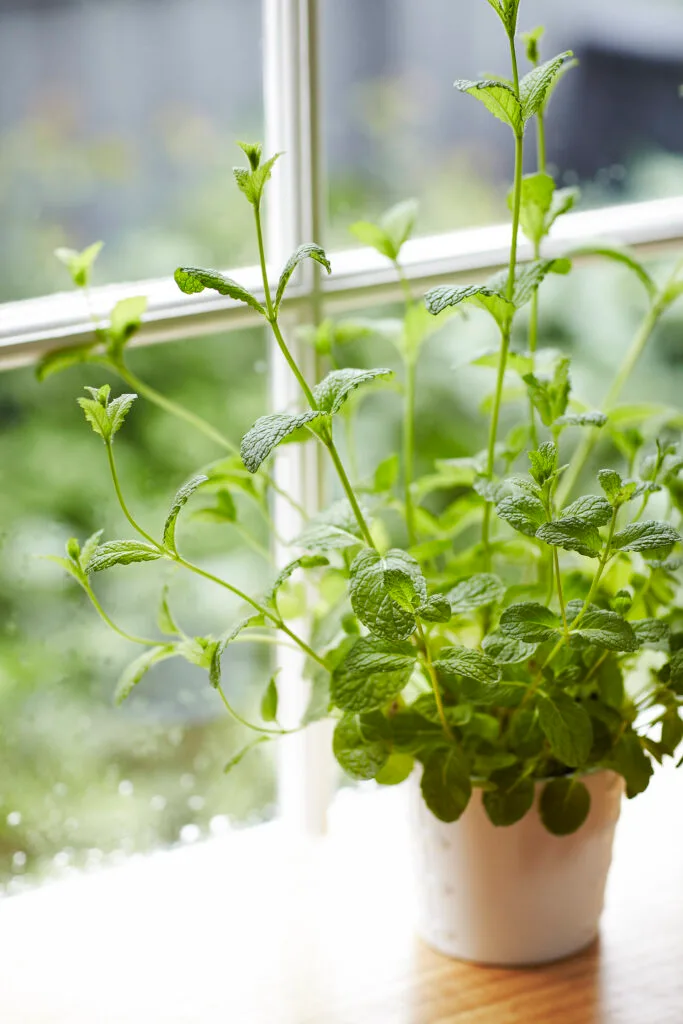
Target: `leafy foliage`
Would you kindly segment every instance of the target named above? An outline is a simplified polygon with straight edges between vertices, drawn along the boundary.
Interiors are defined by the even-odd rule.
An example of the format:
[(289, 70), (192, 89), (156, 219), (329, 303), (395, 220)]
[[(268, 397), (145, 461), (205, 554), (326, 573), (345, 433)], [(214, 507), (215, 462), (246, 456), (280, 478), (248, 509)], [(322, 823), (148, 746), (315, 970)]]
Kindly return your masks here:
[[(272, 676), (260, 695), (258, 724), (235, 712), (221, 680), (221, 658), (227, 646), (253, 627), (272, 631), (258, 639), (293, 644), (304, 654), (314, 696), (300, 726), (329, 714), (335, 721), (333, 749), (339, 764), (353, 779), (398, 785), (419, 765), (423, 800), (440, 821), (456, 822), (466, 810), (475, 784), (484, 791), (484, 810), (495, 827), (511, 827), (528, 813), (538, 813), (548, 831), (561, 837), (582, 827), (591, 807), (583, 776), (608, 769), (623, 775), (629, 798), (646, 789), (655, 763), (676, 755), (683, 738), (683, 614), (681, 609), (678, 516), (683, 509), (683, 459), (679, 452), (680, 416), (662, 424), (661, 411), (620, 409), (610, 391), (605, 412), (593, 411), (575, 395), (569, 358), (538, 352), (539, 308), (547, 276), (571, 273), (569, 258), (545, 258), (541, 249), (553, 226), (579, 199), (575, 190), (559, 190), (544, 167), (522, 176), (524, 138), (532, 120), (544, 117), (552, 91), (573, 62), (569, 51), (541, 64), (538, 31), (526, 36), (530, 72), (455, 83), (514, 132), (517, 171), (509, 199), (514, 228), (508, 267), (481, 283), (440, 284), (423, 299), (413, 295), (400, 258), (418, 217), (414, 200), (394, 206), (375, 222), (357, 222), (352, 234), (393, 265), (405, 295), (405, 315), (381, 321), (325, 321), (303, 333), (327, 371), (309, 385), (278, 319), (292, 275), (306, 259), (332, 270), (324, 250), (314, 242), (300, 246), (287, 262), (272, 295), (266, 272), (260, 212), (277, 156), (264, 161), (260, 144), (240, 143), (248, 165), (235, 170), (236, 185), (252, 209), (263, 276), (262, 300), (219, 271), (181, 266), (174, 275), (179, 288), (189, 296), (210, 289), (257, 311), (269, 326), (307, 404), (262, 416), (244, 436), (239, 454), (191, 478), (173, 499), (159, 543), (138, 526), (123, 497), (111, 445), (137, 396), (126, 393), (114, 398), (106, 385), (78, 399), (87, 421), (103, 440), (117, 498), (138, 539), (71, 541), (58, 561), (105, 616), (91, 588), (92, 576), (112, 567), (165, 559), (244, 600), (251, 614), (218, 636), (184, 636), (163, 596), (158, 621), (163, 639), (129, 638), (146, 648), (120, 679), (116, 698), (123, 701), (157, 662), (175, 655), (204, 670), (225, 707), (263, 743), (283, 733), (278, 721), (281, 683)], [(201, 489), (216, 502), (187, 517), (238, 525), (238, 501), (247, 499), (268, 519), (270, 479), (261, 469), (280, 445), (315, 438), (331, 457), (342, 498), (304, 522), (273, 584), (258, 598), (179, 556), (176, 541), (177, 521), (186, 503)], [(457, 336), (457, 316), (469, 308), (487, 312), (500, 338), (499, 349), (473, 359), (477, 366), (496, 370), (487, 449), (441, 459), (422, 479), (415, 479), (415, 387), (423, 344), (443, 325)], [(401, 365), (394, 391), (403, 403), (403, 452), (390, 449), (378, 465), (365, 466), (357, 488), (335, 441), (342, 425), (350, 448), (361, 390), (389, 380), (393, 370), (346, 367), (340, 357), (352, 342), (370, 348), (379, 339), (390, 342)], [(125, 375), (124, 348), (141, 325), (145, 300), (130, 298), (119, 304), (88, 344), (49, 354), (38, 369), (42, 378), (82, 360), (101, 362)], [(676, 274), (663, 287), (628, 253), (597, 246), (590, 255), (617, 263), (643, 283), (653, 324), (683, 291)], [(585, 493), (573, 491), (600, 430), (626, 459), (601, 469)], [(77, 287), (86, 287), (98, 245), (80, 253), (61, 253)], [(514, 48), (520, 0), (489, 0)], [(501, 434), (501, 408), (520, 398), (512, 431)], [(519, 230), (531, 241), (535, 258), (523, 264), (517, 260)], [(530, 305), (528, 351), (518, 344)], [(658, 512), (665, 520), (645, 517), (651, 499)], [(513, 394), (506, 381), (513, 373), (522, 384)], [(572, 455), (572, 427), (584, 432)], [(638, 696), (629, 681), (630, 673), (639, 672)], [(277, 483), (280, 501), (293, 498)], [(305, 586), (291, 577), (306, 570)]]

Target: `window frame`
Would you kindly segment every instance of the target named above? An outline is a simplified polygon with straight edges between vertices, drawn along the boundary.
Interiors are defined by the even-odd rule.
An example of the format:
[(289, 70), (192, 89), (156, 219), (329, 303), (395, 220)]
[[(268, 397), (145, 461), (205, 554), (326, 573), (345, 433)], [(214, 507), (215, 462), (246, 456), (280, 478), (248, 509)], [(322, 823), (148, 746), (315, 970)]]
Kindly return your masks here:
[[(267, 242), (268, 267), (274, 272), (297, 246), (313, 239), (324, 246), (325, 185), (320, 101), (319, 0), (263, 0), (266, 152), (286, 151), (287, 157), (279, 163), (270, 188)], [(103, 320), (117, 300), (144, 293), (150, 302), (135, 344), (150, 344), (238, 329), (260, 321), (250, 308), (209, 292), (184, 297), (170, 278), (95, 287), (90, 294), (91, 308)], [(370, 249), (352, 249), (330, 253), (334, 274), (323, 280), (320, 267), (312, 261), (300, 269), (282, 308), (293, 340), (296, 326), (317, 321), (324, 307), (325, 316), (401, 298), (401, 289), (392, 268)], [(571, 213), (558, 222), (546, 244), (545, 254), (555, 257), (592, 240), (608, 240), (646, 254), (664, 253), (683, 245), (683, 196)], [(81, 295), (69, 292), (0, 305), (0, 370), (30, 363), (52, 349), (77, 344), (92, 334), (92, 322)], [(296, 831), (320, 835), (325, 829), (326, 810), (335, 785), (328, 722), (282, 741), (278, 770), (279, 807), (284, 824)], [(415, 238), (401, 252), (406, 275), (417, 290), (443, 283), (481, 278), (507, 264), (510, 226), (496, 225)], [(291, 446), (277, 457), (275, 471), (281, 484), (311, 513), (319, 508), (324, 498), (318, 448)], [(282, 714), (285, 721), (295, 722), (305, 706), (307, 691), (298, 654), (283, 649), (278, 657), (284, 680)], [(290, 406), (299, 398), (273, 342), (269, 366), (270, 402), (275, 409)], [(279, 498), (275, 503), (275, 519), (283, 536), (295, 536), (299, 525), (289, 506)], [(229, 272), (263, 299), (259, 267), (251, 266)], [(301, 348), (295, 354), (310, 376), (318, 371), (312, 349)], [(531, 245), (521, 243), (519, 260), (532, 259)], [(292, 556), (282, 547), (275, 552), (281, 562)]]

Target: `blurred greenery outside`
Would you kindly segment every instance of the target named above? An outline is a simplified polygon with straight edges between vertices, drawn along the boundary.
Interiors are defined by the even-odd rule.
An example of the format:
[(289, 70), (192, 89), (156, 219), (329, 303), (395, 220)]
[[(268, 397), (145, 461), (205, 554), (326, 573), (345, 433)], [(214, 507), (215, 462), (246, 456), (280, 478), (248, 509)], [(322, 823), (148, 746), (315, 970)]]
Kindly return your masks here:
[[(9, 894), (35, 878), (226, 830), (231, 822), (256, 821), (272, 813), (275, 792), (274, 751), (258, 749), (231, 776), (221, 768), (246, 738), (226, 717), (203, 672), (176, 660), (156, 668), (122, 710), (112, 708), (112, 694), (119, 671), (137, 653), (99, 622), (80, 589), (37, 553), (60, 553), (68, 536), (83, 538), (102, 526), (108, 538), (131, 535), (112, 494), (103, 450), (74, 403), (83, 386), (104, 384), (106, 376), (96, 367), (75, 368), (39, 386), (30, 367), (0, 374), (0, 529), (0, 882)], [(80, 138), (66, 111), (63, 117), (34, 117), (0, 139), (0, 216), (6, 241), (0, 253), (0, 299), (5, 301), (65, 289), (66, 275), (51, 255), (57, 244), (86, 245), (84, 211), (115, 193), (121, 203), (145, 169), (121, 140)], [(249, 209), (231, 184), (234, 141), (197, 116), (188, 115), (159, 137), (172, 179), (179, 164), (193, 181), (168, 192), (155, 220), (107, 239), (94, 283), (167, 274), (180, 262), (233, 267), (255, 261)], [(348, 244), (347, 225), (413, 193), (423, 199), (419, 231), (492, 223), (506, 217), (505, 189), (468, 143), (427, 166), (413, 155), (398, 81), (364, 83), (357, 110), (380, 143), (377, 176), (338, 176), (330, 168), (328, 249)], [(129, 355), (134, 372), (168, 395), (198, 411), (236, 442), (266, 406), (266, 339), (260, 329), (136, 350)], [(634, 334), (645, 305), (624, 270), (594, 265), (547, 285), (542, 297), (542, 343), (573, 355), (576, 393), (597, 408), (607, 379)], [(468, 364), (496, 343), (485, 317), (454, 320), (430, 343), (419, 371), (417, 446), (420, 468), (482, 448), (486, 426), (479, 405), (492, 386), (491, 372)], [(209, 442), (146, 403), (138, 402), (116, 443), (120, 471), (128, 501), (146, 526), (158, 530), (175, 489), (196, 469), (221, 455)], [(216, 587), (145, 564), (104, 574), (95, 587), (104, 605), (120, 624), (142, 634), (154, 629), (159, 592), (168, 581), (174, 610), (188, 632), (217, 632), (238, 615), (238, 606)], [(182, 530), (188, 553), (254, 594), (264, 586), (273, 570), (230, 527), (186, 523)], [(680, 401), (680, 312), (665, 319), (627, 397), (673, 405)], [(363, 436), (357, 479), (370, 474), (379, 460), (399, 447), (400, 397), (377, 390), (359, 406), (357, 433)], [(620, 202), (683, 192), (683, 161), (668, 154), (641, 153), (620, 177)], [(247, 644), (231, 646), (225, 660), (225, 679), (234, 700), (245, 711), (257, 709), (268, 672), (267, 653)], [(337, 358), (346, 365), (395, 365), (392, 349), (379, 341), (340, 350)], [(589, 205), (610, 200), (609, 175), (583, 185)], [(262, 545), (268, 536), (245, 505), (239, 512)], [(505, 407), (510, 426), (522, 406)], [(383, 308), (371, 315), (396, 315), (397, 310)], [(515, 346), (526, 347), (521, 329)]]

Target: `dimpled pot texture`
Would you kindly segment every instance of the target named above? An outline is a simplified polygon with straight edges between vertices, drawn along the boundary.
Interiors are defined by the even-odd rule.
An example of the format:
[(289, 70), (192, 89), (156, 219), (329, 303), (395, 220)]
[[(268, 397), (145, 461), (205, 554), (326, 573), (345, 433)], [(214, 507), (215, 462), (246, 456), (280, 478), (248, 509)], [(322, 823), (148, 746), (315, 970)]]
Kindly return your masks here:
[(419, 789), (420, 775), (416, 772), (409, 781), (417, 895), (418, 934), (433, 948), (451, 957), (483, 964), (513, 967), (546, 963), (566, 957), (588, 946), (597, 936), (614, 838), (624, 787), (622, 778), (607, 770), (584, 778), (591, 796), (591, 808), (585, 824), (574, 834), (556, 838), (543, 828), (537, 808), (542, 786), (537, 786), (535, 805), (523, 820), (510, 827), (493, 827), (484, 810), (481, 791), (476, 790), (464, 815), (457, 823), (445, 824), (436, 819), (425, 805)]

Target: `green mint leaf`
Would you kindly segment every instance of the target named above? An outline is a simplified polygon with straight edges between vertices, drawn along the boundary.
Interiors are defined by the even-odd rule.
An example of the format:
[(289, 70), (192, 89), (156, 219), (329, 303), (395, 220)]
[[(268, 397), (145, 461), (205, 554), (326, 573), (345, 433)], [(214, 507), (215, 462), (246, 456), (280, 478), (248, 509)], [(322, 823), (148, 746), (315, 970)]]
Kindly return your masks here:
[(378, 225), (364, 220), (357, 222), (350, 226), (351, 233), (363, 244), (368, 245), (393, 262), (398, 260), (403, 246), (412, 233), (418, 210), (418, 203), (414, 200), (408, 200), (398, 204), (387, 211), (380, 219)]
[(386, 235), (390, 239), (396, 254), (396, 260), (400, 255), (402, 247), (412, 234), (419, 210), (419, 202), (415, 199), (408, 199), (395, 204), (381, 216), (379, 223)]
[(606, 525), (612, 518), (612, 507), (606, 499), (596, 495), (588, 495), (581, 497), (560, 512), (560, 519), (578, 519), (587, 524), (598, 527)]
[(312, 259), (324, 267), (329, 275), (331, 271), (331, 265), (322, 247), (312, 242), (301, 246), (291, 255), (284, 268), (280, 277), (275, 298), (275, 312), (278, 312), (288, 284), (297, 267), (306, 259)]
[(579, 247), (571, 252), (571, 257), (595, 256), (611, 260), (625, 266), (633, 272), (645, 288), (650, 299), (654, 300), (658, 293), (657, 285), (642, 263), (627, 249), (601, 245), (589, 245)]
[(641, 552), (669, 550), (681, 541), (681, 535), (669, 524), (662, 521), (645, 521), (631, 524), (614, 535), (612, 542), (612, 548), (616, 550)]
[(112, 439), (116, 433), (120, 430), (130, 409), (137, 398), (137, 394), (123, 394), (109, 402), (107, 409), (110, 427), (109, 438)]
[(217, 641), (213, 642), (208, 649), (210, 658), (209, 671), (209, 679), (213, 688), (217, 689), (221, 682), (221, 658), (227, 646), (241, 634), (247, 628), (264, 625), (264, 617), (260, 614), (245, 617), (219, 637)]
[(564, 764), (570, 767), (579, 767), (588, 760), (593, 742), (593, 731), (590, 717), (583, 708), (564, 692), (559, 691), (551, 697), (539, 694), (538, 699), (539, 722), (555, 757)]
[(136, 296), (121, 300), (114, 307), (110, 315), (110, 322), (106, 332), (107, 346), (107, 352), (114, 361), (119, 360), (124, 347), (139, 330), (142, 324), (142, 317), (147, 310), (148, 300), (143, 296)]
[(181, 637), (182, 632), (176, 623), (169, 606), (168, 599), (168, 585), (163, 587), (157, 618), (157, 624), (161, 632), (167, 635)]
[(402, 569), (390, 568), (384, 572), (384, 584), (387, 593), (393, 601), (405, 610), (415, 616), (422, 600), (412, 577)]
[(546, 233), (549, 233), (552, 227), (558, 218), (571, 211), (580, 199), (580, 189), (571, 187), (563, 189), (556, 190), (546, 222)]
[(399, 785), (406, 781), (412, 773), (415, 765), (415, 759), (412, 755), (403, 753), (392, 753), (386, 763), (375, 777), (375, 781), (380, 785), (387, 786), (394, 786)]
[(458, 583), (447, 595), (453, 615), (466, 614), (502, 601), (505, 593), (505, 585), (500, 578), (492, 574), (477, 574)]
[(238, 140), (237, 144), (242, 150), (247, 157), (252, 171), (256, 171), (260, 164), (262, 156), (262, 143), (249, 143)]
[(511, 605), (503, 612), (499, 626), (500, 631), (507, 637), (531, 644), (538, 644), (557, 637), (560, 624), (560, 618), (549, 609), (542, 605), (530, 601)]
[(488, 286), (439, 286), (432, 289), (425, 296), (426, 308), (431, 315), (436, 316), (448, 308), (458, 306), (463, 303), (474, 305), (490, 314), (500, 327), (506, 327), (513, 318), (515, 311), (515, 304), (508, 301), (503, 293)]
[(350, 368), (332, 371), (318, 384), (313, 389), (314, 398), (320, 410), (327, 415), (333, 415), (339, 412), (353, 392), (360, 387), (382, 377), (393, 377), (393, 371), (385, 368), (363, 370)]
[[(257, 151), (257, 146), (246, 144), (251, 152), (246, 151), (243, 144), (239, 144), (247, 154), (250, 164), (250, 169), (240, 168), (233, 168), (233, 174), (239, 188), (248, 200), (257, 210), (260, 206), (266, 184), (271, 176), (273, 166), (282, 154), (278, 153), (261, 164), (261, 153)], [(259, 162), (254, 166), (256, 157)]]
[(630, 624), (639, 646), (649, 645), (667, 650), (671, 634), (671, 630), (669, 625), (665, 620), (650, 618), (631, 622)]
[(86, 419), (96, 434), (108, 441), (111, 435), (111, 427), (106, 407), (96, 400), (81, 397), (76, 400), (83, 411)]
[(394, 244), (387, 234), (379, 225), (366, 221), (358, 221), (351, 225), (349, 231), (364, 245), (373, 248), (388, 259), (393, 261), (397, 258), (397, 254)]
[(524, 818), (533, 805), (535, 796), (535, 784), (531, 778), (519, 778), (518, 772), (495, 772), (490, 781), (498, 785), (497, 789), (485, 792), (483, 796), (483, 804), (489, 819), (495, 827), (508, 827), (513, 825)]
[(602, 550), (603, 541), (596, 527), (579, 518), (565, 517), (560, 520), (542, 525), (536, 532), (536, 537), (550, 546), (576, 552), (590, 558), (598, 558)]
[(232, 279), (216, 270), (186, 267), (180, 267), (175, 272), (174, 276), (176, 283), (181, 291), (186, 294), (197, 294), (207, 289), (214, 290), (220, 294), (249, 305), (253, 309), (265, 317), (267, 315), (264, 307), (253, 295)]
[(443, 595), (432, 595), (418, 610), (418, 615), (421, 620), (429, 622), (442, 623), (448, 623), (452, 617), (451, 605), (449, 599)]
[(396, 645), (374, 637), (361, 637), (355, 642), (342, 661), (333, 671), (330, 694), (333, 704), (343, 710), (360, 712), (375, 710), (394, 700), (406, 686), (414, 669), (416, 658), (415, 649), (408, 644)]
[(558, 418), (553, 425), (557, 427), (584, 427), (588, 428), (599, 429), (606, 425), (608, 421), (608, 417), (604, 414), (598, 411), (589, 411), (589, 412), (573, 414), (563, 415)]
[(192, 519), (204, 522), (221, 524), (237, 522), (238, 515), (236, 503), (230, 492), (224, 488), (220, 488), (215, 495), (216, 505), (199, 508), (190, 515)]
[(549, 274), (567, 275), (570, 271), (572, 264), (567, 258), (557, 258), (555, 259), (543, 259), (525, 265), (518, 269), (516, 274), (514, 294), (514, 304), (516, 308), (520, 309), (529, 302), (542, 283)]
[(509, 742), (512, 749), (520, 758), (524, 759), (537, 757), (542, 751), (546, 740), (538, 720), (538, 712), (534, 709), (519, 708), (512, 713), (509, 725)]
[(333, 738), (333, 754), (344, 771), (350, 778), (360, 781), (375, 779), (388, 762), (390, 754), (389, 746), (379, 733), (361, 715), (346, 713), (335, 727)]
[(556, 446), (551, 442), (545, 442), (540, 446), (538, 450), (530, 452), (528, 456), (531, 464), (530, 469), (531, 476), (540, 487), (553, 478), (558, 468), (558, 454)]
[(81, 569), (85, 572), (86, 568), (99, 545), (104, 531), (101, 529), (89, 536), (83, 545), (78, 559)]
[[(533, 371), (534, 361), (533, 355), (516, 352), (509, 352), (506, 364), (506, 370), (517, 373), (521, 377)], [(479, 356), (471, 362), (472, 366), (484, 367), (496, 370), (499, 368), (500, 358), (500, 353), (498, 349), (494, 349)]]
[(415, 610), (408, 611), (392, 597), (391, 589), (395, 587), (396, 571), (408, 576), (412, 582), (419, 605), (427, 600), (426, 583), (418, 563), (409, 555), (398, 549), (392, 549), (382, 556), (375, 550), (362, 550), (352, 564), (350, 571), (349, 591), (352, 606), (356, 615), (371, 632), (388, 640), (404, 640), (412, 635), (416, 627)]
[(662, 725), (660, 745), (664, 754), (669, 756), (674, 757), (678, 748), (683, 740), (683, 723), (677, 711), (671, 710), (664, 715), (662, 719)]
[(391, 491), (397, 483), (400, 471), (400, 460), (398, 454), (396, 453), (384, 460), (378, 465), (375, 471), (372, 491), (377, 494), (381, 494)]
[(265, 604), (275, 607), (276, 605), (278, 592), (283, 585), (293, 574), (297, 569), (309, 569), (329, 565), (329, 561), (326, 557), (318, 555), (304, 555), (292, 561), (284, 567), (264, 596), (263, 600)]
[(632, 799), (647, 789), (653, 773), (653, 767), (650, 758), (645, 754), (638, 735), (630, 729), (620, 738), (607, 759), (602, 762), (602, 766), (612, 770), (619, 774), (625, 779), (627, 798)]
[(464, 677), (480, 684), (484, 687), (494, 686), (500, 682), (502, 675), (501, 668), (487, 655), (463, 646), (454, 646), (442, 649), (439, 659), (434, 662), (434, 666), (438, 671), (446, 676)]
[(530, 71), (520, 82), (520, 94), (522, 110), (522, 117), (525, 122), (544, 110), (547, 99), (555, 82), (561, 74), (565, 65), (572, 60), (574, 54), (570, 51), (566, 51)]
[(468, 806), (472, 792), (468, 763), (464, 754), (454, 746), (434, 750), (425, 761), (421, 783), (421, 792), (427, 806), (438, 819), (447, 823), (455, 822), (460, 818)]
[(541, 819), (547, 831), (556, 836), (565, 836), (578, 831), (587, 819), (591, 803), (590, 793), (584, 783), (579, 780), (571, 778), (556, 778), (544, 785), (539, 804), (539, 811)]
[[(538, 246), (547, 233), (547, 218), (551, 208), (556, 186), (552, 177), (544, 172), (525, 176), (522, 181), (520, 217), (520, 225), (527, 238)], [(508, 195), (508, 205), (512, 211), (514, 200), (514, 191)]]
[(105, 243), (98, 241), (79, 252), (69, 248), (57, 248), (54, 254), (59, 261), (65, 265), (76, 287), (84, 288), (89, 285), (94, 264)]
[(281, 442), (304, 426), (309, 425), (320, 418), (322, 414), (316, 410), (310, 410), (300, 414), (277, 413), (264, 416), (258, 419), (254, 425), (242, 439), (240, 453), (245, 466), (252, 473), (256, 473), (261, 465)]
[(546, 523), (547, 515), (542, 502), (537, 498), (527, 493), (508, 497), (496, 505), (496, 512), (498, 516), (509, 524), (517, 531), (529, 537), (534, 537), (541, 526)]
[(194, 477), (181, 487), (174, 497), (163, 531), (163, 545), (173, 553), (177, 554), (176, 541), (175, 537), (177, 521), (181, 511), (198, 488), (208, 481), (208, 477), (204, 475), (199, 475)]
[(539, 44), (545, 33), (545, 27), (539, 26), (528, 32), (521, 33), (521, 38), (524, 44), (527, 60), (532, 64), (538, 64), (540, 60), (540, 49)]
[(80, 585), (85, 587), (87, 584), (86, 574), (77, 563), (75, 563), (71, 557), (67, 558), (53, 555), (43, 555), (42, 558), (57, 565), (63, 570), (73, 577)]
[(621, 476), (615, 470), (607, 469), (603, 469), (598, 472), (598, 481), (611, 505), (615, 505), (619, 503), (623, 488), (623, 484)]
[(36, 365), (35, 373), (38, 381), (42, 382), (51, 376), (76, 365), (80, 365), (93, 359), (93, 350), (97, 344), (96, 340), (86, 344), (64, 348), (54, 349), (42, 356)]
[(166, 644), (150, 648), (130, 664), (124, 671), (120, 677), (116, 687), (114, 698), (116, 704), (121, 705), (150, 669), (156, 664), (176, 655), (175, 645)]
[(637, 650), (640, 645), (631, 625), (614, 611), (598, 609), (593, 611), (588, 611), (581, 621), (580, 628), (574, 631), (572, 635), (578, 635), (596, 646), (609, 650), (624, 652), (632, 652)]
[(523, 119), (522, 106), (512, 85), (507, 82), (498, 80), (482, 80), (476, 81), (458, 80), (453, 84), (457, 90), (470, 95), (478, 100), (497, 118), (511, 128), (516, 135), (521, 135), (523, 128)]
[(535, 655), (537, 648), (537, 643), (529, 643), (498, 633), (487, 634), (482, 641), (482, 648), (489, 658), (499, 665), (516, 665), (527, 661)]
[(145, 542), (134, 540), (115, 540), (99, 545), (95, 550), (85, 568), (87, 574), (102, 571), (117, 565), (127, 565), (133, 563), (157, 560), (162, 557), (162, 552), (157, 548)]
[(273, 675), (270, 679), (261, 701), (260, 711), (262, 720), (267, 723), (272, 723), (277, 721), (279, 698), (276, 679), (278, 675)]
[(225, 775), (229, 773), (240, 764), (245, 757), (256, 747), (271, 740), (271, 736), (261, 735), (250, 742), (227, 762), (223, 770)]
[[(295, 547), (307, 550), (341, 550), (363, 544), (357, 520), (350, 503), (346, 499), (342, 499), (311, 519), (305, 528), (293, 543)], [(367, 507), (361, 503), (361, 509), (365, 517), (369, 514)]]

